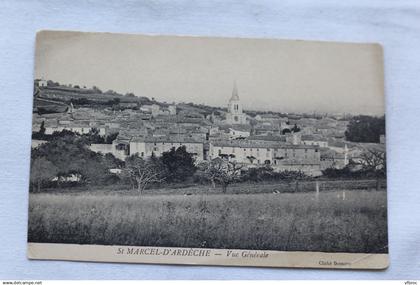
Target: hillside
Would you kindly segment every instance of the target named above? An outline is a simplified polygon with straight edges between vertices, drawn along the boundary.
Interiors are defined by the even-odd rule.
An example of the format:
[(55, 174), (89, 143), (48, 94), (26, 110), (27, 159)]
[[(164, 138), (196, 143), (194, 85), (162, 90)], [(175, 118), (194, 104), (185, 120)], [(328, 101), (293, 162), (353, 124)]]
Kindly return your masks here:
[(123, 108), (129, 106), (133, 107), (145, 104), (150, 104), (154, 103), (146, 97), (138, 97), (131, 93), (125, 95), (112, 91), (103, 92), (97, 88), (84, 88), (63, 86), (58, 84), (53, 85), (34, 87), (34, 99), (33, 112), (42, 113), (50, 113), (65, 112), (72, 103), (75, 106), (84, 106), (97, 108), (106, 107), (110, 107)]
[(73, 100), (84, 99), (89, 100), (92, 102), (101, 103), (110, 101), (119, 98), (120, 102), (129, 103), (146, 103), (151, 101), (146, 97), (137, 97), (133, 95), (123, 95), (116, 92), (111, 91), (103, 93), (94, 89), (85, 89), (70, 87), (66, 87), (62, 86), (56, 87), (46, 86), (48, 87), (39, 87), (39, 92), (38, 97), (60, 101), (70, 103), (73, 98)]

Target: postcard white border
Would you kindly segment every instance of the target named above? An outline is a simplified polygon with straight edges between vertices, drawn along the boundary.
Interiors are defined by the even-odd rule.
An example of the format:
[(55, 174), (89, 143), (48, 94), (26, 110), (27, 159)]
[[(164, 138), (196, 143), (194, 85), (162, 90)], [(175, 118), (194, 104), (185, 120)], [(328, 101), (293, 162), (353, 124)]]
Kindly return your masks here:
[(169, 247), (156, 247), (105, 245), (89, 245), (46, 243), (28, 243), (28, 259), (87, 261), (104, 262), (133, 263), (166, 264), (205, 265), (242, 266), (271, 267), (312, 268), (355, 269), (386, 269), (389, 265), (388, 254), (352, 253), (302, 252), (304, 251), (275, 251), (253, 250), (219, 249), (191, 248)]

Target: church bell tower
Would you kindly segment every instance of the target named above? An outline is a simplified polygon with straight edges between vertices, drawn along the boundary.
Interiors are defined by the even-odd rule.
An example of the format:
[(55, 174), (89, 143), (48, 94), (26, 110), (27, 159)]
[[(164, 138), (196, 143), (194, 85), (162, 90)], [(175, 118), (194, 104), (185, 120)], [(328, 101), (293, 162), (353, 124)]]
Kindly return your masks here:
[(246, 117), (244, 113), (243, 112), (241, 103), (239, 98), (237, 86), (235, 81), (233, 88), (231, 97), (228, 104), (228, 112), (226, 118), (227, 123), (230, 124), (246, 124)]

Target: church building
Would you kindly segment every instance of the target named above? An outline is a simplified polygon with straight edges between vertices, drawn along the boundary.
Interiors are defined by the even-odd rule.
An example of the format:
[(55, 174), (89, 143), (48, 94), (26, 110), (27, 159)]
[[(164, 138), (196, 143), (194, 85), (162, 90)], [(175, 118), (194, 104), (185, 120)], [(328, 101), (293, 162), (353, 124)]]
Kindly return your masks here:
[(228, 112), (226, 115), (226, 123), (229, 124), (246, 124), (246, 114), (243, 113), (242, 107), (238, 94), (236, 83), (235, 83), (233, 88), (232, 95), (229, 101), (228, 106)]

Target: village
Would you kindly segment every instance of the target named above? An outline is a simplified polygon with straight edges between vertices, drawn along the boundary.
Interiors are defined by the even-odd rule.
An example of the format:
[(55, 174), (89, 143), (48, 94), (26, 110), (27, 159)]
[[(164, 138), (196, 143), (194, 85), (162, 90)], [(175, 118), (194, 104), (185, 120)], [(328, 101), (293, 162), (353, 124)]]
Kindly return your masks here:
[[(115, 247), (119, 258), (155, 257), (157, 251), (136, 255), (136, 248), (176, 248), (178, 257), (204, 258), (206, 250), (214, 250), (229, 263), (241, 259), (248, 264), (262, 265), (268, 254), (280, 252), (333, 254), (388, 254), (386, 124), (380, 49), (378, 45), (291, 41), (287, 40), (169, 36), (121, 35), (71, 32), (54, 32), (49, 36), (43, 32), (37, 38), (38, 61), (34, 72), (29, 186), (28, 243), (35, 244)], [(160, 257), (172, 257), (168, 251)]]
[[(300, 171), (310, 176), (320, 176), (325, 169), (342, 169), (352, 161), (357, 162), (368, 146), (385, 150), (385, 137), (381, 134), (380, 143), (357, 143), (346, 141), (345, 132), (350, 119), (342, 115), (313, 117), (262, 112), (251, 114), (244, 109), (235, 83), (230, 95), (227, 91), (226, 102), (227, 108), (218, 110), (209, 114), (203, 114), (198, 107), (188, 109), (178, 104), (153, 104), (119, 103), (123, 108), (119, 110), (108, 108), (95, 108), (82, 106), (74, 107), (72, 103), (64, 112), (44, 114), (33, 113), (33, 133), (38, 132), (42, 126), (46, 135), (65, 130), (80, 134), (87, 134), (94, 129), (103, 137), (114, 134), (115, 138), (109, 143), (90, 143), (90, 150), (104, 154), (110, 153), (119, 159), (124, 160), (131, 155), (136, 154), (143, 158), (159, 156), (173, 148), (184, 146), (189, 153), (193, 154), (196, 163), (220, 158), (237, 163), (246, 168), (269, 166), (275, 171)], [(46, 83), (40, 80), (35, 81), (37, 89), (47, 88)], [(36, 147), (45, 141), (32, 139), (32, 147)]]

